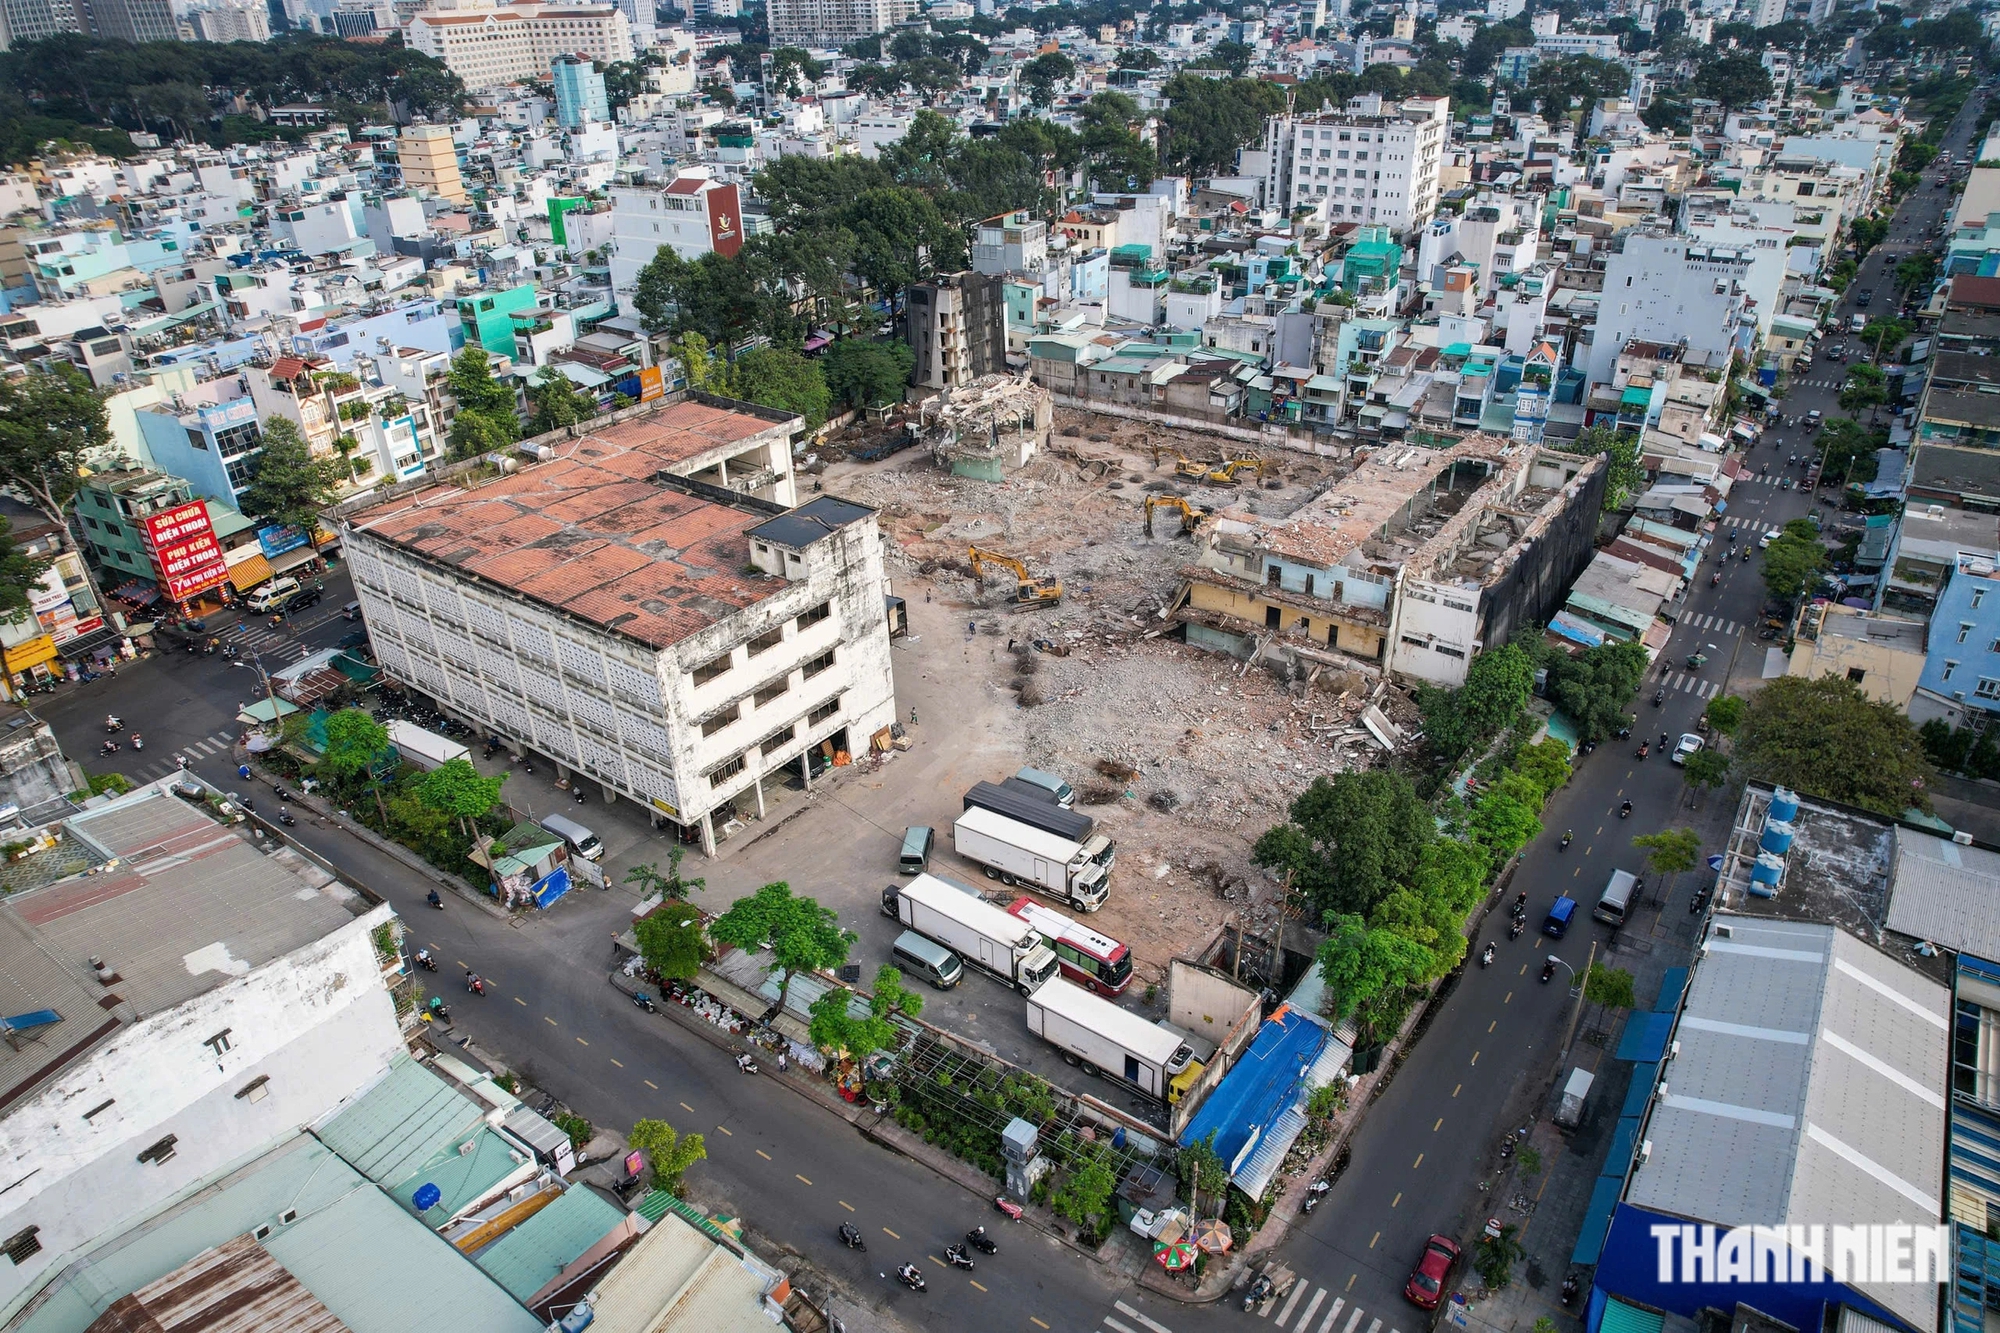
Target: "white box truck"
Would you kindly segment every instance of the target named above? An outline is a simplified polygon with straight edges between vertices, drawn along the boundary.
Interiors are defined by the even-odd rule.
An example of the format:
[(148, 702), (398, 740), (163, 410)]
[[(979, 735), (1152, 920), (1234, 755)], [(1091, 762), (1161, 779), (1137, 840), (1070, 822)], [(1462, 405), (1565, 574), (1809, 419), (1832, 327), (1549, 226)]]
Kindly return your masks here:
[(999, 907), (928, 874), (920, 874), (912, 881), (885, 889), (885, 904), (891, 889), (895, 894), (895, 916), (902, 925), (954, 951), (967, 963), (976, 965), (1028, 994), (1058, 973), (1060, 962), (1032, 925)]
[(1164, 1102), (1169, 1098), (1171, 1082), (1193, 1061), (1193, 1051), (1179, 1035), (1058, 978), (1045, 983), (1026, 999), (1027, 1028), (1062, 1051), (1067, 1062), (1081, 1066), (1085, 1072), (1120, 1079), (1139, 1091)]
[(385, 727), (390, 743), (396, 747), (406, 761), (419, 768), (429, 771), (455, 759), (470, 759), (470, 751), (463, 744), (401, 719), (391, 719)]
[(977, 806), (964, 812), (953, 826), (954, 847), (961, 856), (983, 867), (988, 875), (1011, 887), (1019, 884), (1038, 888), (1084, 911), (1096, 911), (1102, 907), (1108, 892), (1106, 868), (1092, 858), (1089, 847)]

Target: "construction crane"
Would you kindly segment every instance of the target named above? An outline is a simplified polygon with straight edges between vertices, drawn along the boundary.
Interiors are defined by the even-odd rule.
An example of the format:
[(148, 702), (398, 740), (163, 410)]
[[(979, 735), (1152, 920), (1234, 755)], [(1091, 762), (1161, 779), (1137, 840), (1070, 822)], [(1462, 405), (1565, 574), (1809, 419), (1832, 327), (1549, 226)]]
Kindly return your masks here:
[(1177, 511), (1181, 517), (1180, 536), (1192, 536), (1208, 514), (1194, 508), (1184, 498), (1176, 496), (1149, 496), (1144, 499), (1145, 521), (1145, 535), (1151, 538), (1154, 534), (1154, 513), (1157, 508)]
[(995, 564), (1010, 570), (1018, 581), (1013, 600), (1017, 608), (1053, 607), (1060, 604), (1063, 594), (1061, 582), (1055, 578), (1038, 579), (1031, 575), (1024, 563), (1014, 557), (973, 546), (967, 548), (974, 581), (983, 585), (983, 564)]

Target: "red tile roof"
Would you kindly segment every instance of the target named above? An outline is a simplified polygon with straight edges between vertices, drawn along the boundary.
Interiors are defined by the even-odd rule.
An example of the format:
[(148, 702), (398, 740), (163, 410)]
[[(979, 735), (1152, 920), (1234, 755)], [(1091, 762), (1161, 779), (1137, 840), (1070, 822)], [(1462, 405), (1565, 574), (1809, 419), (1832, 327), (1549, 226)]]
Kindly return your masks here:
[(666, 193), (672, 195), (691, 195), (701, 193), (715, 183), (709, 179), (696, 177), (678, 177), (666, 188)]

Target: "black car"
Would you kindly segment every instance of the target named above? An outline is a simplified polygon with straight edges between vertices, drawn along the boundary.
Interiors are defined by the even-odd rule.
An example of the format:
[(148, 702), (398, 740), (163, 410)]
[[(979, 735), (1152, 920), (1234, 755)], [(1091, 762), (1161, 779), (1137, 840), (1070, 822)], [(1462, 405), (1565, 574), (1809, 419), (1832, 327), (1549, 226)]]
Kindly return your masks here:
[(357, 629), (343, 636), (335, 646), (340, 649), (346, 650), (364, 646), (369, 643), (369, 633), (364, 629)]
[(292, 595), (282, 604), (282, 614), (295, 614), (316, 605), (322, 600), (323, 590), (316, 587), (299, 590)]

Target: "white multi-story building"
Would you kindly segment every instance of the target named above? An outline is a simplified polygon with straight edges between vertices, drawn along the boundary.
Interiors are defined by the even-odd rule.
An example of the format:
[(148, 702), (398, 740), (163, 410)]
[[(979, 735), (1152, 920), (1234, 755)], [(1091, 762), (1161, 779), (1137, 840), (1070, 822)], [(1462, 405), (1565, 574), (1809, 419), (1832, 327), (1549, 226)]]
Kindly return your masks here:
[(737, 185), (693, 174), (679, 177), (665, 187), (621, 187), (612, 189), (612, 242), (609, 259), (613, 289), (623, 297), (635, 289), (639, 273), (662, 247), (671, 248), (685, 261), (713, 252), (729, 257), (738, 254), (744, 237)]
[(774, 46), (791, 46), (815, 49), (831, 49), (885, 31), (910, 16), (915, 6), (908, 0), (771, 0), (767, 14)]
[(221, 0), (212, 6), (190, 11), (186, 17), (198, 39), (210, 42), (267, 42), (271, 36), (268, 11), (264, 4), (236, 3), (231, 0)]
[(809, 781), (811, 765), (882, 742), (896, 714), (880, 535), (873, 510), (826, 494), (794, 509), (790, 442), (799, 418), (749, 405), (678, 395), (591, 427), (579, 442), (551, 438), (554, 458), (468, 490), (449, 472), (429, 486), (348, 506), (338, 518), (356, 589), (382, 666), (459, 716), (600, 786), (605, 799), (633, 798), (656, 820), (699, 831), (703, 848), (713, 853), (718, 813), (740, 800), (763, 810), (763, 782), (792, 768)]
[(463, 0), (452, 8), (430, 8), (411, 17), (405, 37), (411, 47), (441, 61), (473, 91), (522, 81), (550, 79), (554, 57), (563, 54), (585, 55), (601, 65), (629, 62), (635, 57), (632, 30), (625, 14), (614, 5), (548, 5), (524, 2), (495, 8), (490, 0)]
[(1610, 383), (1620, 349), (1630, 340), (1687, 346), (1720, 355), (1726, 361), (1729, 351), (1748, 347), (1755, 320), (1746, 305), (1746, 287), (1755, 254), (1735, 245), (1715, 245), (1656, 227), (1636, 227), (1624, 232), (1622, 249), (1609, 255), (1587, 367), (1590, 383)]
[(1323, 209), (1329, 219), (1386, 225), (1405, 233), (1426, 223), (1436, 207), (1438, 166), (1449, 129), (1449, 98), (1411, 98), (1399, 104), (1385, 103), (1377, 93), (1351, 97), (1345, 110), (1298, 116), (1272, 116), (1267, 122), (1263, 146), (1267, 175), (1264, 197), (1288, 212)]

